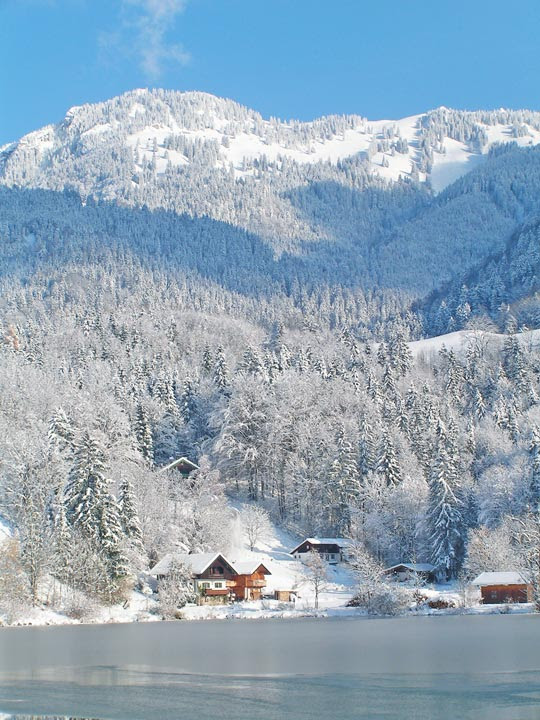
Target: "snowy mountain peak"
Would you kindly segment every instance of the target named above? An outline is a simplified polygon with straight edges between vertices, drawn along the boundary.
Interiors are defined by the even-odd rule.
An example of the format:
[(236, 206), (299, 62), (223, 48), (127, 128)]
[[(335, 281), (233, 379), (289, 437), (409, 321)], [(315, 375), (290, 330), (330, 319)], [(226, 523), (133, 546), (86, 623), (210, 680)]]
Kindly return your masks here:
[(308, 122), (265, 119), (258, 113), (233, 101), (197, 91), (182, 92), (162, 90), (137, 89), (101, 103), (74, 106), (68, 110), (62, 122), (35, 131), (0, 149), (0, 182), (9, 185), (58, 189), (68, 186), (79, 190), (83, 195), (94, 194), (112, 199), (127, 196), (143, 179), (146, 186), (170, 174), (195, 168), (199, 171), (232, 173), (236, 180), (251, 181), (293, 172), (305, 178), (311, 174), (310, 167), (328, 163), (336, 166), (345, 160), (361, 165), (364, 182), (428, 181), (437, 193), (480, 163), (492, 144), (503, 142), (531, 145), (540, 143), (540, 113), (504, 110), (480, 112), (456, 111), (443, 106), (429, 112), (397, 120), (370, 121), (358, 115), (328, 116)]

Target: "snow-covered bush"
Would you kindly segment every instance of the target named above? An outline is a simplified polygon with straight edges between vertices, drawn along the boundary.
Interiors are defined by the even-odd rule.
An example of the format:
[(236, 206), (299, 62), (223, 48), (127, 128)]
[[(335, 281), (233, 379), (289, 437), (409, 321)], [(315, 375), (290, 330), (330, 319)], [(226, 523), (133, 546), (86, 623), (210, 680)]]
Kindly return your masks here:
[(348, 605), (354, 607), (365, 608), (370, 615), (398, 615), (406, 611), (412, 602), (412, 597), (410, 591), (395, 584), (391, 583), (380, 583), (375, 586), (361, 585), (357, 587), (354, 597), (349, 601)]
[(193, 588), (193, 584), (191, 578), (191, 570), (187, 566), (176, 559), (174, 559), (171, 563), (167, 576), (159, 581), (158, 585), (159, 605), (161, 614), (164, 619), (174, 619), (179, 617), (178, 611), (188, 603), (195, 602), (197, 598)]

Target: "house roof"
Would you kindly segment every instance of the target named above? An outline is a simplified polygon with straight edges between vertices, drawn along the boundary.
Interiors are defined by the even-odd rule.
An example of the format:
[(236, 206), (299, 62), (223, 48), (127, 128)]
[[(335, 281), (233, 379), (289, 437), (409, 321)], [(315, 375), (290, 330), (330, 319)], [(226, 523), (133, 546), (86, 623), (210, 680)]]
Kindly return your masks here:
[(232, 567), (232, 563), (226, 560), (222, 554), (218, 553), (196, 553), (192, 554), (178, 553), (169, 553), (152, 568), (151, 575), (165, 575), (169, 572), (172, 561), (175, 560), (184, 564), (191, 568), (194, 575), (198, 575), (204, 572), (216, 559), (221, 557), (226, 563)]
[(528, 584), (522, 573), (515, 571), (504, 571), (502, 572), (484, 572), (477, 576), (472, 582), (473, 585), (480, 586), (503, 585), (519, 585)]
[(237, 573), (241, 575), (250, 575), (256, 572), (261, 567), (263, 574), (268, 575), (272, 574), (264, 564), (258, 560), (244, 560), (242, 561), (234, 561), (232, 564)]
[(186, 465), (192, 470), (196, 470), (200, 469), (199, 466), (194, 463), (187, 458), (183, 456), (171, 462), (167, 465), (161, 468), (160, 468), (159, 472), (163, 472), (174, 469), (180, 465)]
[(334, 537), (318, 537), (314, 538), (307, 538), (297, 545), (291, 552), (292, 554), (298, 549), (305, 543), (308, 542), (313, 545), (337, 545), (340, 547), (347, 547), (351, 544), (351, 540), (346, 538)]
[(400, 568), (404, 568), (413, 572), (425, 572), (429, 573), (434, 571), (435, 567), (428, 563), (399, 563), (390, 567), (386, 568), (384, 572), (389, 572), (397, 570)]

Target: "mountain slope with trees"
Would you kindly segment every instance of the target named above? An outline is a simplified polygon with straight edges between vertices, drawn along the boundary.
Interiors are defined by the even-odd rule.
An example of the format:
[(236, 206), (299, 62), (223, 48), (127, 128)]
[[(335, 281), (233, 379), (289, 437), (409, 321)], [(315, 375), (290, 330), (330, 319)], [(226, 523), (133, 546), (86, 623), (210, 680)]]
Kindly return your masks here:
[[(539, 149), (499, 145), (484, 153), (477, 167), (435, 195), (424, 177), (449, 139), (478, 153), (507, 127), (510, 138), (534, 140), (538, 119), (534, 113), (459, 113), (442, 109), (415, 121), (424, 152), (425, 169), (401, 180), (374, 174), (370, 159), (355, 155), (333, 161), (301, 162), (292, 155), (278, 166), (222, 167), (218, 150), (184, 135), (218, 130), (231, 141), (245, 134), (298, 153), (302, 143), (327, 145), (346, 133), (369, 134), (362, 120), (329, 118), (307, 125), (266, 122), (236, 105), (205, 97), (136, 93), (104, 104), (73, 111), (64, 124), (3, 150), (0, 195), (0, 513), (17, 532), (9, 557), (23, 601), (36, 602), (41, 577), (51, 575), (65, 588), (110, 603), (123, 596), (136, 574), (168, 551), (225, 551), (233, 528), (227, 495), (257, 503), (295, 534), (351, 535), (379, 562), (430, 561), (444, 579), (471, 568), (500, 569), (501, 560), (526, 563), (535, 553), (522, 553), (524, 532), (538, 504), (540, 385), (538, 348), (519, 342), (520, 326), (537, 327)], [(139, 145), (141, 176), (133, 180), (135, 154), (127, 140), (152, 122), (161, 128), (166, 107), (178, 126), (170, 150), (192, 160), (165, 169)], [(489, 323), (507, 332), (498, 344), (477, 332), (461, 350), (442, 350), (434, 359), (412, 358), (409, 340)], [(180, 454), (196, 460), (201, 469), (186, 482), (159, 469)]]

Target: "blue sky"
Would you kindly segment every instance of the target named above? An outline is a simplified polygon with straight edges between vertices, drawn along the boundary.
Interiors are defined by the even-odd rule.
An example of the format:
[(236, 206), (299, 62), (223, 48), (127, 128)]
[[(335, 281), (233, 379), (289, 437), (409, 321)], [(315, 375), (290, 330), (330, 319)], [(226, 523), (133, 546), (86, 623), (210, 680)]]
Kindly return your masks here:
[(328, 113), (357, 113), (373, 119), (401, 117), (441, 105), (461, 108), (526, 107), (540, 110), (539, 0), (522, 0), (518, 3), (480, 0), (281, 0), (0, 0), (0, 145), (31, 130), (61, 119), (70, 106), (104, 99), (136, 87), (163, 87), (182, 90), (198, 89), (235, 99), (268, 115), (310, 119)]

